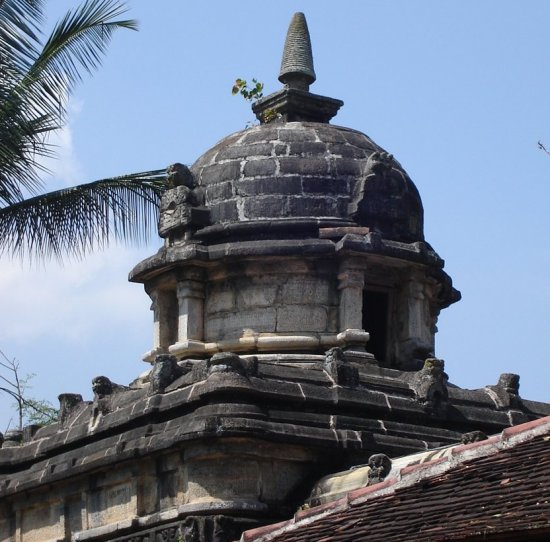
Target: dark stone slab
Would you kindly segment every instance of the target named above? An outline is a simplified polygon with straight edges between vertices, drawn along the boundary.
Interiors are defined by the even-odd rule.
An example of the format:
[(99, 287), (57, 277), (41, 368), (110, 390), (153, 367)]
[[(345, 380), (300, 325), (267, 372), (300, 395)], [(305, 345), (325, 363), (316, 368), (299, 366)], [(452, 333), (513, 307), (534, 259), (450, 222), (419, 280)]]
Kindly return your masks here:
[(239, 182), (236, 186), (236, 191), (238, 195), (245, 196), (253, 196), (271, 194), (297, 195), (302, 193), (302, 179), (298, 176), (286, 176), (288, 177), (278, 178), (272, 177), (256, 179), (246, 179)]
[(311, 175), (326, 175), (329, 171), (329, 164), (327, 160), (322, 158), (309, 158), (305, 159), (298, 157), (282, 157), (279, 159), (280, 167), (280, 171), (282, 175), (286, 174)]
[(225, 181), (237, 179), (239, 178), (241, 170), (241, 165), (240, 161), (228, 161), (230, 162), (218, 163), (207, 166), (202, 170), (201, 181), (203, 185), (216, 184)]
[(302, 183), (303, 187), (303, 192), (306, 194), (310, 193), (315, 194), (322, 194), (325, 196), (336, 194), (347, 194), (349, 190), (349, 185), (347, 179), (328, 177), (309, 177), (303, 179)]
[(272, 175), (275, 173), (277, 165), (276, 161), (272, 159), (260, 159), (256, 160), (250, 160), (246, 162), (244, 166), (243, 173), (245, 177), (268, 176)]

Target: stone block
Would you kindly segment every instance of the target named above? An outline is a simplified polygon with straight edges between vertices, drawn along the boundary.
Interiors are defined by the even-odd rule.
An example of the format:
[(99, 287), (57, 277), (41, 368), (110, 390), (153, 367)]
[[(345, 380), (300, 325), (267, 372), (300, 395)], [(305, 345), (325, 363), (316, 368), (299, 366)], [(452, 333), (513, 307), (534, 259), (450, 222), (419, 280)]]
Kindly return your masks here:
[(232, 311), (235, 307), (235, 292), (228, 284), (225, 288), (213, 288), (207, 293), (206, 300), (206, 312), (209, 314), (214, 314), (225, 311)]
[(299, 157), (281, 157), (279, 161), (280, 163), (280, 174), (297, 174), (301, 175), (305, 174), (310, 175), (326, 175), (329, 171), (329, 165), (328, 161), (322, 158), (312, 158), (306, 159)]
[(289, 129), (284, 129), (279, 130), (279, 140), (287, 142), (297, 142), (316, 141), (316, 134), (314, 130), (308, 130), (304, 129), (296, 130), (292, 125), (292, 123), (289, 123)]
[(321, 194), (325, 195), (340, 194), (348, 194), (348, 181), (345, 179), (338, 179), (331, 177), (313, 177), (311, 178), (304, 178), (302, 184), (304, 194)]
[(87, 509), (89, 526), (93, 528), (123, 520), (136, 515), (136, 504), (137, 498), (133, 481), (128, 481), (123, 483), (96, 489), (88, 494), (88, 505)]
[(277, 143), (274, 148), (274, 153), (276, 156), (287, 155), (288, 153), (288, 146), (284, 144), (278, 143)]
[(248, 144), (252, 143), (270, 141), (278, 139), (278, 134), (279, 130), (275, 127), (271, 127), (264, 125), (248, 130), (243, 139), (243, 143)]
[(341, 156), (342, 158), (363, 159), (367, 159), (368, 155), (365, 149), (354, 146), (355, 145), (334, 143), (331, 147), (331, 152), (335, 155)]
[(231, 146), (222, 148), (217, 156), (217, 160), (234, 159), (243, 159), (252, 156), (268, 156), (272, 155), (273, 143), (260, 142), (254, 144), (238, 146)]
[(238, 214), (236, 202), (235, 200), (228, 200), (212, 206), (211, 210), (212, 214), (212, 222), (223, 222), (234, 221), (238, 220)]
[(257, 462), (248, 458), (243, 461), (242, 457), (232, 459), (228, 457), (216, 458), (210, 460), (190, 461), (186, 466), (188, 485), (187, 497), (190, 503), (197, 502), (230, 500), (235, 498), (256, 500), (260, 497), (258, 484), (259, 476), (259, 467)]
[(316, 350), (319, 346), (319, 338), (314, 335), (271, 335), (267, 336), (261, 336), (257, 338), (257, 348), (261, 351), (273, 351), (296, 350), (311, 349)]
[(207, 201), (211, 202), (224, 201), (233, 197), (232, 189), (233, 183), (229, 182), (218, 183), (211, 185), (206, 188), (206, 197)]
[(324, 154), (327, 150), (327, 145), (323, 142), (313, 142), (309, 141), (305, 142), (297, 141), (299, 142), (291, 142), (289, 146), (289, 155), (294, 156), (300, 156), (304, 157), (313, 156), (317, 157)]
[(347, 130), (342, 132), (345, 139), (349, 144), (362, 149), (371, 150), (380, 150), (380, 148), (372, 142), (370, 142), (366, 139), (364, 134), (351, 130)]
[(203, 185), (217, 184), (224, 181), (238, 179), (240, 176), (241, 166), (240, 161), (230, 161), (223, 163), (218, 163), (205, 167), (202, 172), (202, 181)]
[(316, 217), (323, 216), (334, 217), (337, 205), (336, 200), (325, 197), (309, 197), (297, 197), (289, 199), (288, 204), (288, 209), (291, 216), (299, 216)]
[(327, 326), (327, 312), (325, 308), (311, 305), (292, 305), (284, 307), (277, 308), (277, 332), (304, 331), (313, 331), (322, 332), (326, 330)]
[(38, 506), (24, 508), (21, 513), (21, 518), (20, 522), (22, 539), (26, 542), (43, 542), (47, 540), (60, 540), (64, 538), (63, 511), (63, 502), (45, 502)]
[(267, 197), (255, 198), (247, 198), (244, 203), (244, 213), (247, 218), (278, 218), (286, 216), (289, 216), (287, 201), (288, 198), (281, 196), (265, 196)]
[(257, 179), (246, 179), (239, 182), (236, 188), (238, 194), (244, 196), (253, 196), (267, 194), (288, 194), (290, 195), (302, 193), (302, 181), (300, 176), (289, 176), (287, 177), (272, 177)]
[(330, 284), (328, 279), (317, 278), (301, 275), (303, 276), (290, 276), (282, 287), (279, 302), (286, 305), (297, 304), (304, 305), (311, 304), (328, 305), (330, 302)]
[(249, 336), (256, 333), (267, 332), (274, 332), (276, 325), (276, 310), (273, 308), (259, 308), (255, 310), (244, 310), (237, 312), (227, 313), (222, 316), (209, 318), (206, 324), (206, 332), (207, 340), (211, 340), (224, 339), (230, 337), (234, 337)]
[(277, 285), (258, 285), (256, 286), (249, 286), (243, 289), (239, 289), (237, 295), (237, 306), (240, 308), (267, 307), (272, 306), (275, 301), (277, 293)]
[(247, 162), (244, 166), (243, 172), (245, 177), (267, 176), (274, 175), (276, 170), (276, 164), (275, 160), (271, 159), (261, 159), (257, 160), (251, 160)]
[(360, 163), (356, 161), (343, 158), (333, 158), (333, 166), (337, 174), (337, 175), (359, 177), (362, 173), (362, 168)]

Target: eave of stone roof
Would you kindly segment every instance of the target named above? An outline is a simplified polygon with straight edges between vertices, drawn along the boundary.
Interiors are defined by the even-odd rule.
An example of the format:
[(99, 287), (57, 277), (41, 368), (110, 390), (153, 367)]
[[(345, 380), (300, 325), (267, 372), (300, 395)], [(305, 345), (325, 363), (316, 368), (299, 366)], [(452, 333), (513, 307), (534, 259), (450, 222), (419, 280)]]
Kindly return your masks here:
[[(449, 386), (449, 408), (444, 412), (430, 412), (419, 402), (400, 371), (369, 365), (360, 368), (357, 382), (354, 386), (337, 385), (321, 367), (318, 356), (303, 356), (303, 362), (284, 363), (282, 359), (277, 362), (258, 361), (256, 373), (245, 376), (232, 372), (207, 374), (207, 360), (199, 361), (195, 369), (172, 383), (162, 392), (149, 395), (147, 387), (125, 390), (114, 394), (109, 411), (94, 420), (94, 403), (81, 402), (64, 423), (41, 428), (31, 440), (20, 446), (0, 449), (0, 475), (4, 483), (0, 488), (0, 497), (17, 493), (86, 473), (98, 468), (106, 468), (137, 456), (160, 452), (193, 440), (221, 434), (226, 438), (246, 435), (276, 442), (307, 444), (328, 454), (348, 450), (368, 456), (380, 449), (390, 450), (393, 457), (458, 441), (464, 430), (482, 429), (493, 432), (511, 424), (550, 414), (550, 405), (520, 400), (516, 406), (499, 407), (485, 390), (464, 390)], [(225, 402), (227, 394), (240, 397), (247, 405), (242, 407)], [(254, 405), (261, 405), (261, 412), (250, 413)]]

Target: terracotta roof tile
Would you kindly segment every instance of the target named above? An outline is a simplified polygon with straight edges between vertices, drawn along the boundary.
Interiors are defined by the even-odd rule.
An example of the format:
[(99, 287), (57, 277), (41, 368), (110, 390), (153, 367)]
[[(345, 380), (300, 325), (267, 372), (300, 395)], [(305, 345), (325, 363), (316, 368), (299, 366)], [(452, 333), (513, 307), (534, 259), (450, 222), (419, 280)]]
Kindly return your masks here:
[(485, 441), (451, 447), (447, 456), (399, 470), (399, 476), (370, 487), (355, 490), (337, 501), (299, 513), (290, 521), (249, 531), (243, 534), (242, 542), (382, 542), (460, 540), (520, 540), (550, 539), (550, 417), (507, 429), (500, 434)]

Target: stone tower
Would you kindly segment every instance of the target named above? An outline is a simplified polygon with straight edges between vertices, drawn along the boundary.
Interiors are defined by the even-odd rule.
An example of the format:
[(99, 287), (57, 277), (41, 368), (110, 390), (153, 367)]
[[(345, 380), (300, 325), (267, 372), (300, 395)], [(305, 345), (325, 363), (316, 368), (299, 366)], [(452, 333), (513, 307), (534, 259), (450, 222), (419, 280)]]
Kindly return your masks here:
[(166, 242), (158, 254), (138, 265), (131, 274), (132, 281), (143, 282), (153, 301), (155, 317), (155, 344), (145, 358), (151, 362), (158, 353), (172, 354), (180, 359), (226, 352), (260, 356), (264, 359), (293, 359), (302, 354), (322, 354), (331, 347), (340, 347), (364, 362), (399, 369), (418, 369), (434, 347), (435, 324), (440, 310), (461, 297), (443, 270), (443, 261), (424, 239), (422, 202), (414, 184), (395, 158), (359, 131), (328, 124), (344, 102), (308, 92), (315, 79), (309, 34), (304, 16), (298, 12), (291, 21), (279, 77), (285, 88), (258, 101), (253, 107), (260, 124), (227, 137), (199, 158), (191, 168), (176, 164), (170, 174), (171, 186), (163, 199), (159, 232)]
[(550, 414), (550, 406), (520, 398), (518, 375), (503, 374), (497, 384), (478, 390), (465, 390), (449, 385), (443, 362), (435, 357), (434, 338), (439, 311), (460, 298), (443, 268), (443, 262), (424, 238), (422, 202), (415, 186), (399, 162), (362, 132), (329, 123), (343, 103), (308, 91), (316, 77), (305, 17), (296, 13), (290, 26), (280, 73), (283, 88), (252, 106), (260, 124), (224, 138), (189, 167), (176, 163), (168, 169), (168, 188), (162, 200), (158, 231), (165, 243), (158, 253), (135, 266), (129, 280), (143, 284), (153, 303), (154, 335), (153, 348), (144, 357), (153, 367), (128, 386), (116, 385), (103, 375), (94, 379), (92, 402), (73, 394), (62, 394), (60, 422), (43, 428), (29, 427), (21, 434), (7, 434), (0, 455), (0, 542), (42, 542), (46, 540), (101, 542), (225, 542), (238, 539), (244, 529), (289, 518), (321, 477), (358, 464), (378, 464), (382, 453), (392, 458), (457, 442), (468, 431), (494, 433), (506, 427)]

